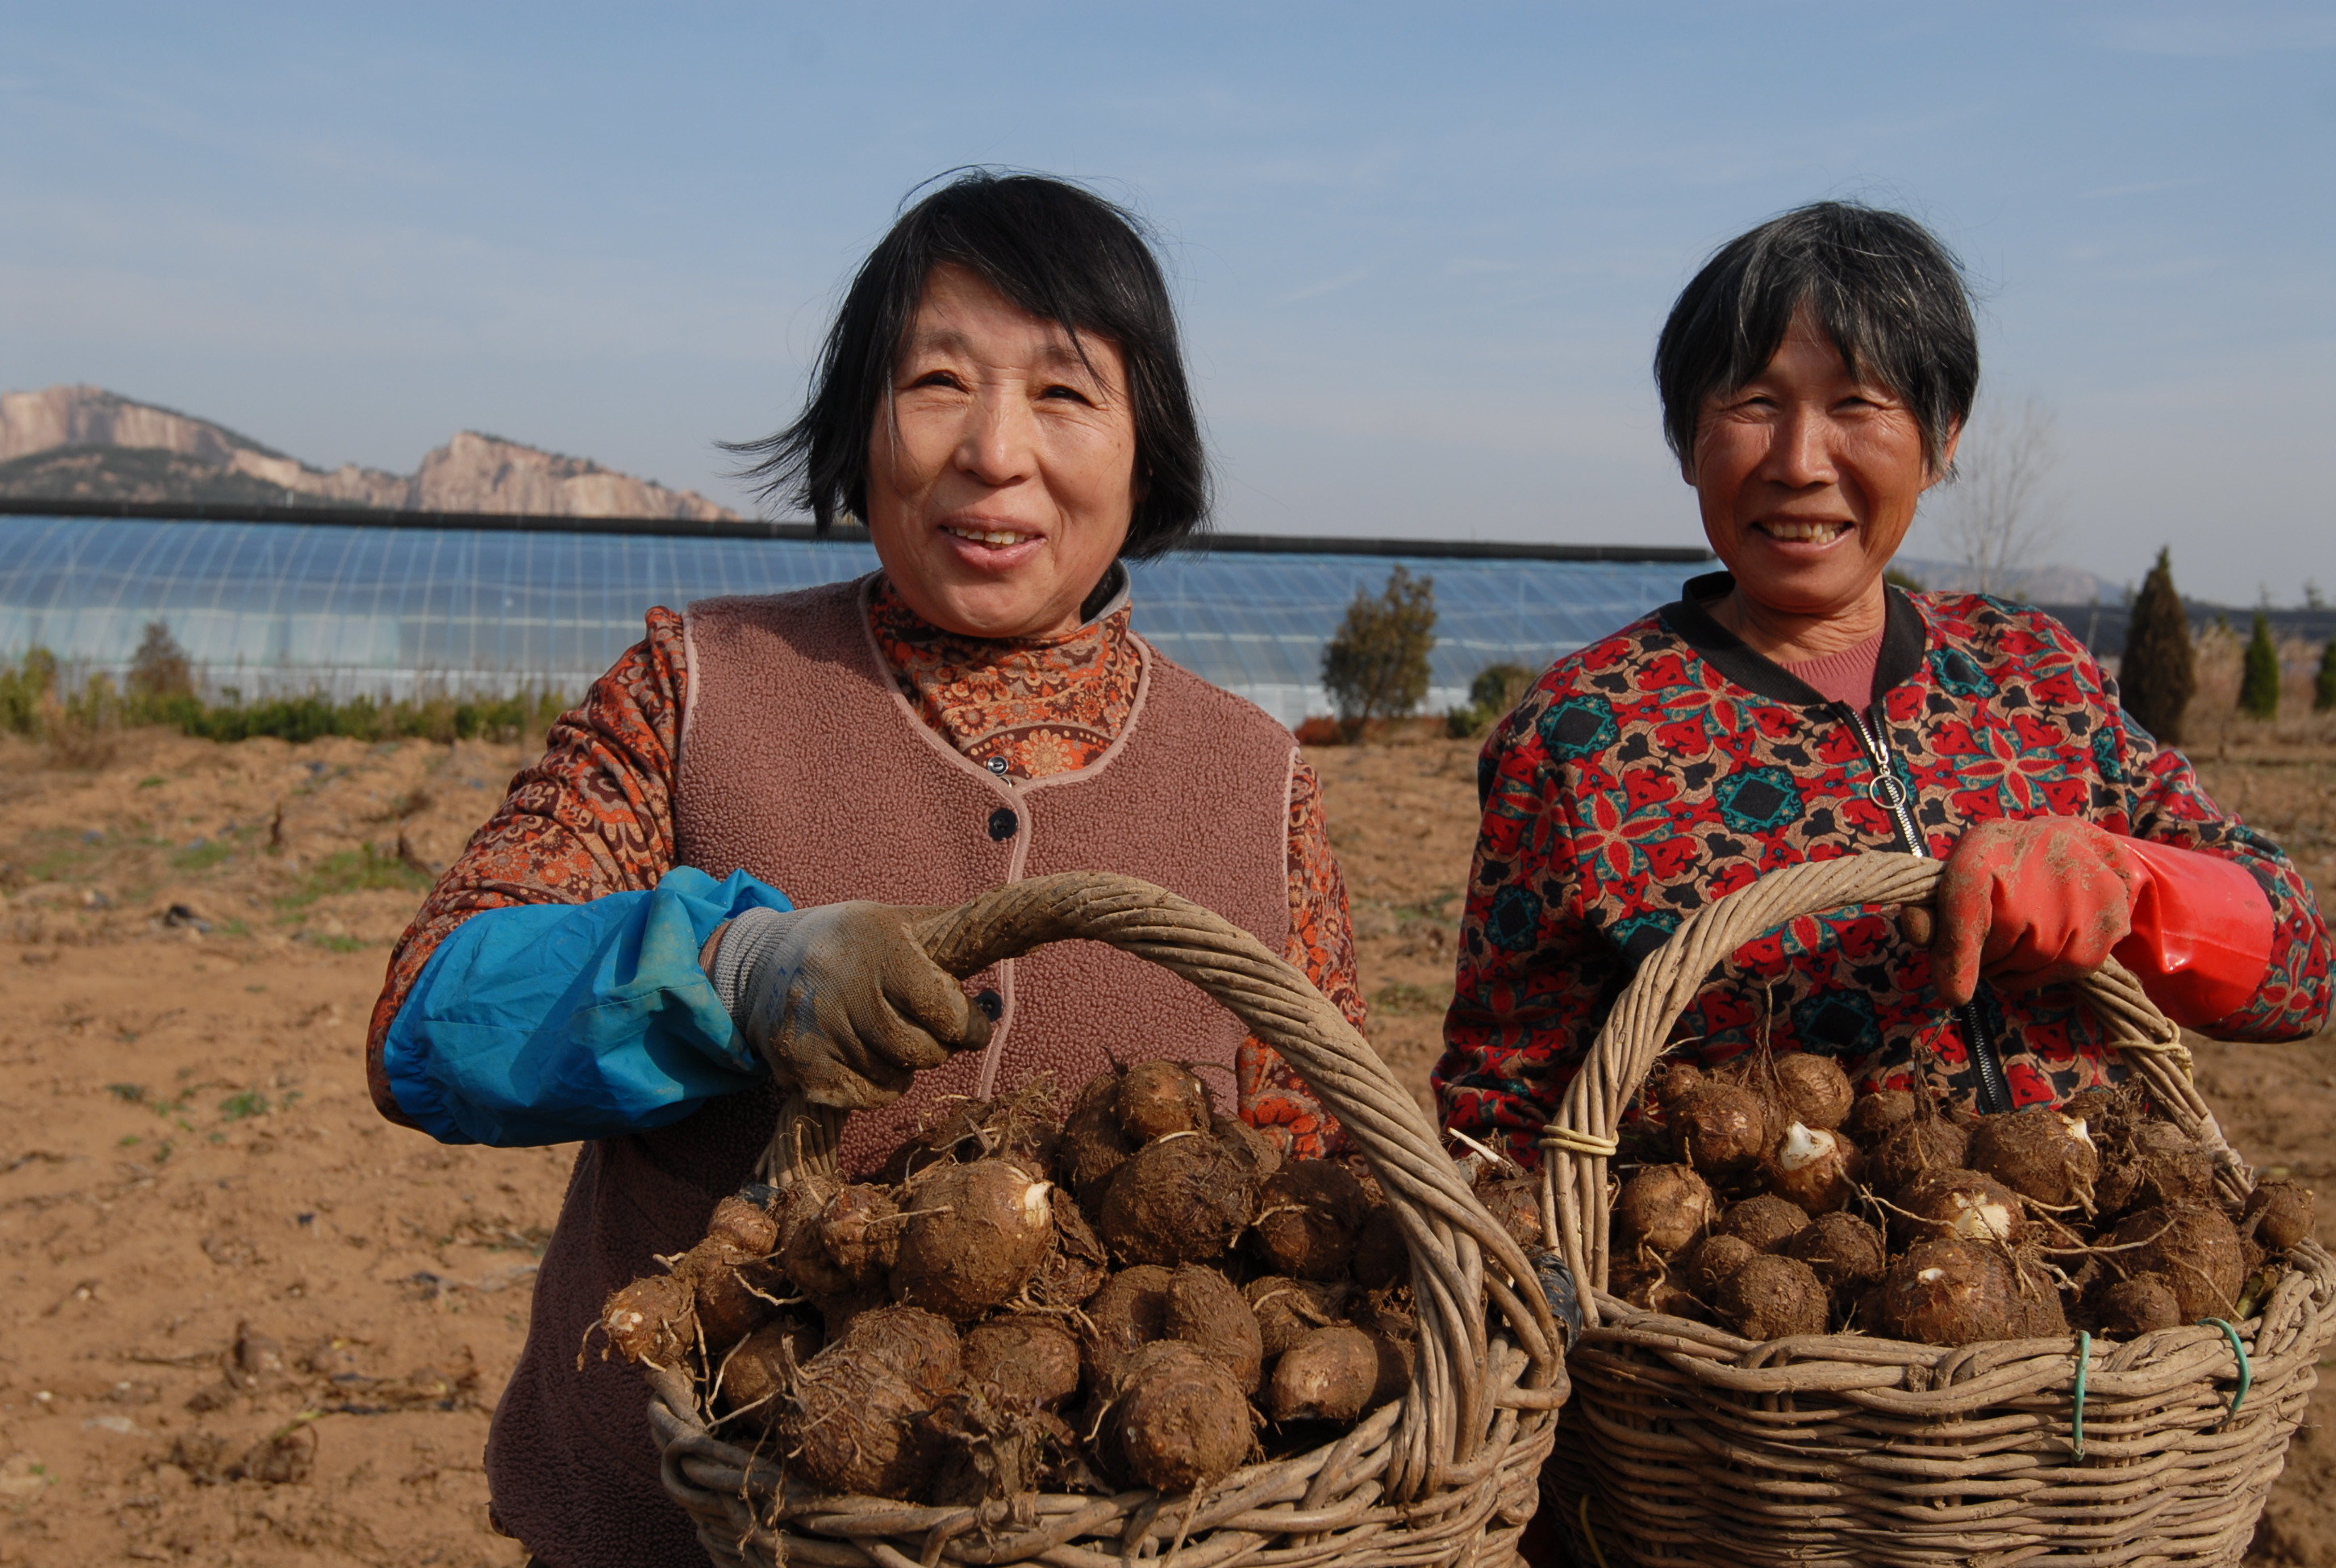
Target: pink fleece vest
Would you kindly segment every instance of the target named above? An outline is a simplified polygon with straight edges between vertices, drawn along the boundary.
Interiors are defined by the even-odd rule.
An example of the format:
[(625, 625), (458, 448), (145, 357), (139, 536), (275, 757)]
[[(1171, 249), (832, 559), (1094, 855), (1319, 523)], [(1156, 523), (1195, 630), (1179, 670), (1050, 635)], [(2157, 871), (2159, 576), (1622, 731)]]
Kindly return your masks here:
[[(897, 690), (868, 630), (864, 579), (774, 598), (712, 599), (688, 609), (687, 692), (675, 812), (680, 860), (718, 878), (743, 867), (804, 906), (861, 898), (908, 905), (951, 905), (1003, 882), (1067, 870), (1114, 870), (1153, 881), (1218, 911), (1280, 952), (1288, 939), (1287, 796), (1297, 752), (1289, 733), (1260, 711), (1137, 645), (1145, 665), (1134, 708), (1117, 742), (1085, 770), (1017, 784), (976, 766), (920, 722)], [(715, 1202), (747, 1180), (774, 1121), (777, 1098), (766, 1086), (715, 1101), (673, 1127), (586, 1145), (540, 1276), (527, 1347), (496, 1415), (487, 1459), (497, 1518), (553, 1568), (704, 1563), (687, 1518), (664, 1496), (644, 1415), (647, 1393), (629, 1367), (593, 1359), (577, 1372), (574, 1350), (608, 1293), (698, 1239)], [(1107, 1064), (1163, 1056), (1192, 1062), (1230, 1111), (1241, 1026), (1192, 987), (1157, 968), (1095, 943), (1050, 947), (974, 979), (1004, 1004), (990, 1047), (923, 1075), (902, 1102), (847, 1123), (841, 1153), (849, 1170), (871, 1170), (941, 1096), (993, 1095), (1051, 1072), (1066, 1095)]]

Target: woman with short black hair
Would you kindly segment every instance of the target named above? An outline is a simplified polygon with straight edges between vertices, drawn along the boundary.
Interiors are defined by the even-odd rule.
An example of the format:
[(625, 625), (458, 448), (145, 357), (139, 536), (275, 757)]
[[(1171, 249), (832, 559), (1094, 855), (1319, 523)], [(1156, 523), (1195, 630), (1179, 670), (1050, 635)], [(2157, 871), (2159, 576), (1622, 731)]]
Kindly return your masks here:
[(1164, 279), (1129, 216), (1079, 187), (1037, 176), (959, 177), (905, 212), (858, 274), (835, 320), (803, 416), (755, 450), (773, 493), (865, 521), (883, 570), (852, 583), (647, 612), (648, 636), (597, 684), (437, 886), (396, 950), (369, 1038), (372, 1089), (384, 1115), (449, 1142), (586, 1142), (539, 1277), (526, 1349), (497, 1410), (486, 1461), (497, 1520), (552, 1568), (704, 1563), (688, 1519), (663, 1493), (637, 1375), (576, 1351), (608, 1293), (700, 1238), (715, 1203), (748, 1179), (786, 1091), (848, 1110), (838, 1154), (847, 1174), (869, 1171), (945, 1101), (1007, 1093), (1046, 1073), (1067, 1096), (1108, 1065), (1165, 1056), (1192, 1064), (1224, 1105), (1302, 1156), (1329, 1153), (1339, 1134), (1275, 1055), (1182, 979), (1098, 943), (1057, 944), (959, 984), (927, 959), (891, 906), (953, 905), (997, 885), (1056, 871), (1114, 870), (1166, 885), (1282, 950), (1360, 1025), (1346, 892), (1329, 847), (1318, 783), (1279, 723), (1156, 655), (1131, 628), (1124, 559), (1169, 550), (1206, 515), (1206, 471)]
[(2117, 957), (2177, 1021), (2223, 1039), (2286, 1040), (2312, 1035), (2329, 1013), (2329, 937), (2309, 887), (2277, 845), (2214, 804), (2181, 754), (2160, 745), (2120, 707), (2115, 684), (2075, 636), (2043, 612), (1976, 593), (1900, 591), (1883, 579), (1927, 489), (1947, 480), (1977, 386), (1979, 357), (1969, 297), (1952, 255), (1913, 219), (1852, 203), (1824, 201), (1767, 222), (1720, 248), (1680, 294), (1655, 357), (1666, 433), (1724, 570), (1687, 582), (1681, 599), (1556, 662), (1494, 732), (1480, 763), (1484, 812), (1436, 1086), (1449, 1125), (1538, 1164), (1539, 1144), (1621, 987), (1689, 913), (1780, 866), (1847, 853), (1891, 850), (1946, 858), (1933, 930), (1921, 946), (1876, 911), (1837, 911), (1747, 946), (1715, 975), (1673, 1030), (1678, 1050), (1708, 1066), (1760, 1047), (1836, 1057), (1860, 1090), (1930, 1086), (1982, 1112), (2049, 1103), (2123, 1073), (2066, 981)]

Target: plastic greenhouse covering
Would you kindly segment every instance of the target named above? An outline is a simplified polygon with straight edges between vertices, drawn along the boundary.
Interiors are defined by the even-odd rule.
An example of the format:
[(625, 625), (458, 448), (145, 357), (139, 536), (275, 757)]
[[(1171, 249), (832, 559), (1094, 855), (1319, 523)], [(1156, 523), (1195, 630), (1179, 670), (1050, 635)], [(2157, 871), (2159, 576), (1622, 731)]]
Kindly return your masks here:
[[(641, 634), (644, 609), (725, 594), (781, 592), (865, 574), (878, 564), (865, 541), (357, 525), (0, 516), (0, 653), (13, 659), (37, 645), (57, 655), (70, 680), (104, 670), (120, 679), (149, 622), (162, 620), (190, 656), (211, 694), (404, 696), (508, 693), (523, 687), (577, 695)], [(1320, 651), (1358, 589), (1377, 593), (1396, 564), (1434, 579), (1438, 620), (1429, 712), (1459, 703), (1478, 669), (1503, 660), (1534, 668), (1676, 597), (1682, 579), (1705, 568), (1678, 561), (1567, 560), (1193, 550), (1132, 565), (1135, 627), (1164, 654), (1290, 723), (1328, 708), (1319, 686)]]

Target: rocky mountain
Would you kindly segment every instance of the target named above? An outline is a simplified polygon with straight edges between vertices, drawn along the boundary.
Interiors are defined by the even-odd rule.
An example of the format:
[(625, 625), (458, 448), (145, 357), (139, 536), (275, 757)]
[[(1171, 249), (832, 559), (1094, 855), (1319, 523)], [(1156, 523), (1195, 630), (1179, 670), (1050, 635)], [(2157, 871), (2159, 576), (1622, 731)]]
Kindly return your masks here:
[(211, 504), (302, 504), (463, 512), (530, 513), (569, 516), (735, 520), (736, 514), (694, 492), (676, 491), (578, 459), (466, 430), (428, 454), (411, 476), (348, 464), (328, 471), (312, 467), (217, 424), (88, 386), (53, 386), (43, 391), (0, 394), (0, 495), (44, 500), (96, 500)]

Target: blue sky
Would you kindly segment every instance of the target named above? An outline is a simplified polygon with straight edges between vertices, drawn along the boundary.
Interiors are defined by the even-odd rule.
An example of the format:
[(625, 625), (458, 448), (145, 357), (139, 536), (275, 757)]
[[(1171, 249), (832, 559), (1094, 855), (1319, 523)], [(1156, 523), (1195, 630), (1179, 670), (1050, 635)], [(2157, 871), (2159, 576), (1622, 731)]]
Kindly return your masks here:
[(1155, 222), (1177, 282), (1219, 472), (1222, 527), (1273, 531), (1687, 543), (1698, 530), (1659, 436), (1646, 360), (1668, 303), (1710, 248), (1777, 209), (1831, 194), (1901, 205), (1931, 223), (1965, 257), (1984, 295), (1985, 399), (2043, 399), (2059, 416), (2055, 557), (2126, 581), (2167, 542), (2188, 590), (2242, 603), (2336, 579), (2336, 5), (54, 5), (5, 2), (0, 18), (0, 387), (82, 380), (219, 419), (307, 460), (406, 469), (458, 427), (485, 429), (746, 503), (714, 440), (760, 435), (787, 417), (841, 283), (918, 180), (973, 161), (1043, 169), (1092, 180)]

